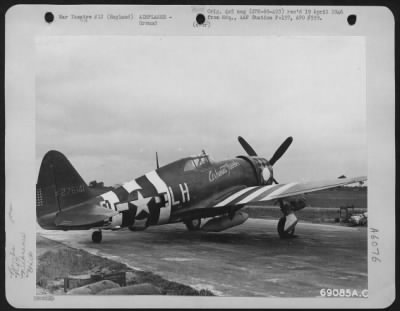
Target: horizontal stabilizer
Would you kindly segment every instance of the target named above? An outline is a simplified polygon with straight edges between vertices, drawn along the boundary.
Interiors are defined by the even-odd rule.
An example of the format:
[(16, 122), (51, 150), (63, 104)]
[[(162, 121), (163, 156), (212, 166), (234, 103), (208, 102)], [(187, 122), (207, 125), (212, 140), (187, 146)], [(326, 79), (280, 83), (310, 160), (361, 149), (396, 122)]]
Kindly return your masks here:
[(98, 205), (93, 202), (85, 202), (85, 203), (63, 210), (57, 213), (54, 221), (56, 226), (77, 227), (94, 225), (118, 214), (118, 212)]

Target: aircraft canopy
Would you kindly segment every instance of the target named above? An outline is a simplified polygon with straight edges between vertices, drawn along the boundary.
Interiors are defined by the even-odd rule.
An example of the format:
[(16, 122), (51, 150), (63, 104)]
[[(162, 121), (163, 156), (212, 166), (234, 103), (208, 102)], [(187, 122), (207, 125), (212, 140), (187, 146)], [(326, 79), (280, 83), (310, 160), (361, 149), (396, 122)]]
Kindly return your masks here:
[(212, 160), (208, 154), (206, 154), (204, 150), (201, 151), (203, 152), (199, 155), (192, 156), (187, 159), (184, 166), (184, 171), (188, 171), (195, 170), (201, 168), (206, 168), (210, 166), (213, 161)]

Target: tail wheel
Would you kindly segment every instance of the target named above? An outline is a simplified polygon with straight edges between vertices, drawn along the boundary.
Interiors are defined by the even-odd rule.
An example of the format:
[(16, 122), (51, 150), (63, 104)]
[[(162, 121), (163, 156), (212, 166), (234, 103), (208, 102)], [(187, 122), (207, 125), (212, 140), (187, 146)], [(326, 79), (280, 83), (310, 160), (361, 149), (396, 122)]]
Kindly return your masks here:
[(92, 241), (95, 243), (100, 243), (102, 239), (102, 232), (100, 231), (94, 231), (92, 234)]
[(200, 229), (201, 225), (201, 218), (197, 218), (199, 219), (193, 219), (185, 222), (185, 224), (188, 230), (191, 231), (196, 231)]
[(295, 228), (294, 226), (290, 231), (285, 232), (284, 228), (286, 220), (286, 217), (283, 217), (279, 220), (277, 228), (279, 236), (283, 239), (286, 238), (290, 238), (294, 236)]

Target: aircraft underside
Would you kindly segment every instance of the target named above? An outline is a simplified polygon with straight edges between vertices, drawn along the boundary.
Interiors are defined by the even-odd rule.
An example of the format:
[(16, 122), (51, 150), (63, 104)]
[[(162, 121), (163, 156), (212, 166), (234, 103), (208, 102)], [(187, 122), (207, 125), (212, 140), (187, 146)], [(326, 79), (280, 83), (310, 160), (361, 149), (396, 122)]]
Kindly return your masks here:
[[(235, 210), (229, 211), (222, 214), (216, 214), (216, 212), (209, 211), (202, 216), (204, 217), (199, 217), (188, 219), (181, 221), (174, 221), (170, 223), (183, 222), (189, 231), (220, 232), (242, 224), (249, 218), (248, 214), (240, 210), (243, 206)], [(277, 230), (280, 238), (290, 238), (294, 237), (295, 228), (298, 222), (298, 220), (294, 212), (303, 208), (306, 206), (304, 198), (298, 198), (298, 197), (291, 200), (279, 200), (280, 209), (283, 215), (278, 221)], [(95, 243), (100, 243), (102, 239), (102, 229), (109, 230), (118, 230), (122, 227), (112, 228), (102, 227), (92, 233), (92, 241)], [(139, 231), (147, 229), (146, 221), (138, 221), (135, 225), (127, 227), (132, 231)]]

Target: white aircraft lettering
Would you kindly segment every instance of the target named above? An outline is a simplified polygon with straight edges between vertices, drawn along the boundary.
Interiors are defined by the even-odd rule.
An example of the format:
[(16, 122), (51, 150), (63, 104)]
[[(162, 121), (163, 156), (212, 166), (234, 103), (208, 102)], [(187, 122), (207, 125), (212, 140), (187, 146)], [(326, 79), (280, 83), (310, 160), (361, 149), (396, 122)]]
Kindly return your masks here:
[(191, 201), (190, 200), (190, 198), (189, 189), (186, 183), (184, 183), (185, 188), (185, 190), (181, 184), (179, 184), (179, 185), (182, 195), (182, 201), (183, 203)]
[[(190, 194), (188, 185), (185, 182), (182, 186), (182, 184), (178, 184), (179, 187), (181, 192), (182, 198), (182, 203), (185, 203), (190, 201)], [(174, 192), (173, 191), (171, 187), (169, 186), (168, 188), (171, 195), (171, 204), (174, 206), (181, 204), (181, 201), (179, 200), (175, 200)]]
[(172, 189), (170, 186), (168, 187), (171, 197), (171, 202), (172, 206), (175, 206), (180, 204), (180, 201), (175, 201), (174, 194)]

